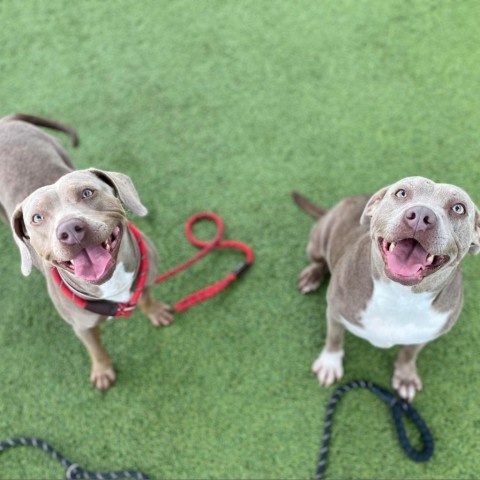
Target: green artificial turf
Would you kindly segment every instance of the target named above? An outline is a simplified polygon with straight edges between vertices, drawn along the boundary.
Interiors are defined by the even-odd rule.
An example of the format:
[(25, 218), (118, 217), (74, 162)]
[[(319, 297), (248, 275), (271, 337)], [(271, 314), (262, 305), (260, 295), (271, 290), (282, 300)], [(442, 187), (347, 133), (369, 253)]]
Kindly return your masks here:
[[(85, 349), (52, 307), (38, 271), (28, 278), (21, 277), (19, 255), (7, 227), (0, 229), (2, 318), (0, 324), (0, 438), (31, 434), (48, 440), (74, 462), (94, 471), (137, 468), (157, 479), (308, 479), (315, 470), (326, 403), (333, 390), (319, 387), (309, 368), (322, 347), (325, 331), (325, 287), (307, 297), (296, 293), (296, 276), (306, 264), (305, 247), (312, 220), (293, 205), (288, 192), (297, 189), (321, 205), (330, 206), (346, 195), (374, 191), (404, 176), (416, 174), (463, 187), (479, 203), (480, 49), (479, 2), (362, 0), (116, 1), (0, 1), (0, 112), (27, 112), (66, 122), (78, 129), (82, 144), (70, 153), (79, 168), (96, 167), (130, 174), (150, 215), (135, 221), (156, 243), (165, 269), (178, 264), (196, 251), (183, 237), (183, 222), (195, 211), (214, 210), (225, 218), (227, 235), (253, 245), (257, 260), (249, 273), (220, 296), (178, 316), (173, 326), (156, 331), (139, 312), (127, 321), (113, 321), (104, 326), (104, 343), (116, 362), (118, 383), (104, 395), (88, 385), (89, 361)], [(400, 450), (386, 406), (366, 392), (351, 393), (341, 402), (335, 419), (328, 474), (330, 479), (471, 479), (480, 477), (480, 430), (478, 345), (480, 338), (479, 258), (468, 257), (464, 263), (465, 305), (460, 321), (449, 334), (424, 349), (418, 363), (425, 387), (414, 403), (433, 430), (437, 452), (428, 464), (414, 464)], [(388, 387), (397, 350), (377, 350), (361, 339), (346, 336), (345, 381), (363, 376)], [(228, 273), (242, 258), (234, 252), (216, 252), (181, 276), (157, 288), (157, 297), (170, 302)], [(17, 449), (0, 454), (0, 479), (61, 479), (65, 471), (48, 456), (31, 449)], [(213, 231), (206, 225), (197, 230), (205, 237)]]

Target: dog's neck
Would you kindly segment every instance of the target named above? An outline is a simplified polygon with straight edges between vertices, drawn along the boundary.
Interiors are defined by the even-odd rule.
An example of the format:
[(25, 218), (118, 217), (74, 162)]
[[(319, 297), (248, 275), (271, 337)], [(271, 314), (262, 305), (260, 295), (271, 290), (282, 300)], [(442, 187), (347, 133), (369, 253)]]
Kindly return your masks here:
[(59, 269), (59, 273), (66, 285), (71, 289), (73, 293), (86, 300), (106, 300), (114, 302), (125, 302), (129, 300), (140, 266), (140, 257), (139, 248), (137, 242), (128, 228), (125, 228), (118, 254), (116, 267), (112, 276), (109, 280), (100, 285), (94, 285), (88, 282), (79, 279), (69, 272)]

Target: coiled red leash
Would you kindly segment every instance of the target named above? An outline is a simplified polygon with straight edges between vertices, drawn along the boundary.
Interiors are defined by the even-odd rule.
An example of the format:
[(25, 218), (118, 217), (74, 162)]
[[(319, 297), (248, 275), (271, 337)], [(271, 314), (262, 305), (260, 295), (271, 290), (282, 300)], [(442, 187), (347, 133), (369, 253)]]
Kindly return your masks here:
[[(192, 265), (201, 259), (211, 251), (218, 248), (229, 248), (239, 250), (243, 252), (246, 260), (242, 263), (224, 278), (198, 291), (192, 293), (181, 299), (173, 306), (173, 310), (178, 312), (186, 310), (196, 304), (206, 300), (214, 296), (224, 289), (234, 281), (252, 265), (254, 258), (254, 253), (250, 246), (242, 242), (233, 240), (222, 240), (224, 232), (224, 224), (222, 219), (217, 214), (210, 212), (203, 212), (193, 215), (186, 221), (185, 228), (185, 234), (188, 240), (195, 246), (201, 249), (197, 254), (185, 262), (158, 276), (154, 283), (161, 283), (174, 276)], [(193, 225), (201, 220), (211, 220), (216, 224), (217, 230), (212, 240), (208, 241), (204, 241), (195, 237), (193, 233)]]
[[(185, 231), (187, 238), (193, 245), (201, 249), (197, 254), (182, 264), (158, 276), (154, 283), (161, 283), (189, 267), (198, 261), (213, 249), (220, 248), (230, 248), (242, 251), (245, 255), (245, 261), (224, 278), (196, 292), (192, 293), (179, 301), (173, 306), (173, 310), (179, 312), (187, 309), (194, 305), (212, 297), (224, 289), (248, 269), (255, 259), (252, 249), (245, 243), (232, 240), (222, 240), (224, 229), (223, 220), (215, 213), (202, 212), (191, 216), (186, 222)], [(129, 301), (125, 303), (118, 303), (107, 300), (95, 300), (89, 301), (75, 293), (62, 277), (55, 266), (50, 268), (53, 281), (57, 284), (63, 294), (80, 307), (97, 314), (109, 317), (120, 317), (127, 318), (132, 315), (143, 291), (148, 272), (148, 261), (147, 248), (141, 233), (133, 224), (129, 224), (129, 229), (137, 241), (140, 254), (140, 269), (137, 282)], [(201, 241), (193, 235), (193, 225), (203, 219), (212, 220), (217, 226), (217, 232), (211, 241)]]

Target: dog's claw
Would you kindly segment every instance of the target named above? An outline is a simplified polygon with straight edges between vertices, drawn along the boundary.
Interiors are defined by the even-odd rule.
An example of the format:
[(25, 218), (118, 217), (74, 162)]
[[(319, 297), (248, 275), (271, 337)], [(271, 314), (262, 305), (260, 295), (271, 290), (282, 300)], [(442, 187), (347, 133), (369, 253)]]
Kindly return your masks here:
[(412, 402), (417, 392), (421, 391), (423, 387), (422, 382), (415, 369), (410, 368), (412, 367), (398, 366), (396, 364), (394, 375), (392, 381), (392, 386), (402, 398), (410, 402)]
[(336, 352), (329, 352), (324, 349), (312, 366), (312, 371), (316, 374), (320, 384), (327, 387), (331, 385), (336, 381), (340, 380), (343, 376), (343, 370), (342, 359), (344, 354), (343, 350)]
[(93, 386), (99, 390), (104, 391), (108, 390), (112, 386), (116, 379), (116, 374), (112, 367), (100, 368), (102, 367), (94, 367), (90, 376), (90, 380)]
[(152, 306), (148, 315), (151, 321), (154, 325), (158, 327), (171, 325), (174, 321), (173, 310), (169, 305), (161, 303), (156, 303)]

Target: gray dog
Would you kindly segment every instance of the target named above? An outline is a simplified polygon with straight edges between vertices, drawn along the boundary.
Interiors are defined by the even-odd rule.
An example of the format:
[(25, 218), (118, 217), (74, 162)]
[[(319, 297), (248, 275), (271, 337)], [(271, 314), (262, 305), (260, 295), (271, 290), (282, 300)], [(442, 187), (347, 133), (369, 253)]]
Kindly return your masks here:
[(311, 231), (307, 251), (312, 263), (300, 274), (298, 285), (300, 292), (306, 293), (318, 288), (327, 272), (332, 273), (327, 293), (327, 335), (325, 347), (312, 367), (322, 385), (328, 386), (342, 378), (343, 338), (345, 329), (381, 348), (403, 345), (395, 363), (392, 385), (402, 397), (412, 401), (417, 391), (422, 390), (422, 383), (416, 369), (416, 357), (424, 345), (449, 331), (460, 315), (463, 298), (462, 278), (459, 266), (461, 260), (468, 253), (475, 255), (480, 251), (480, 213), (468, 195), (457, 186), (435, 183), (423, 177), (409, 177), (381, 190), (372, 196), (360, 196), (347, 198), (328, 211), (316, 206), (298, 194), (292, 194), (297, 204), (319, 219)]
[[(45, 275), (49, 295), (58, 312), (73, 328), (88, 350), (92, 361), (91, 381), (96, 388), (106, 391), (116, 379), (111, 359), (100, 342), (100, 324), (113, 313), (108, 311), (115, 302), (128, 302), (141, 274), (147, 276), (145, 287), (139, 301), (140, 308), (156, 326), (167, 325), (174, 321), (169, 306), (155, 301), (148, 288), (156, 279), (158, 260), (156, 251), (150, 240), (143, 236), (148, 264), (141, 253), (140, 245), (130, 227), (123, 206), (140, 216), (146, 215), (147, 211), (140, 201), (132, 181), (124, 174), (93, 169), (76, 171), (64, 148), (55, 138), (45, 133), (34, 125), (49, 127), (70, 134), (74, 146), (78, 143), (76, 134), (70, 127), (42, 118), (19, 114), (0, 119), (0, 217), (11, 224), (16, 242), (21, 252), (21, 270), (24, 275), (29, 275), (33, 265)], [(69, 295), (82, 299), (89, 307), (81, 307)], [(53, 271), (57, 273), (60, 285), (54, 280)], [(145, 272), (141, 272), (141, 265), (146, 265)], [(108, 306), (104, 313), (100, 307)]]

